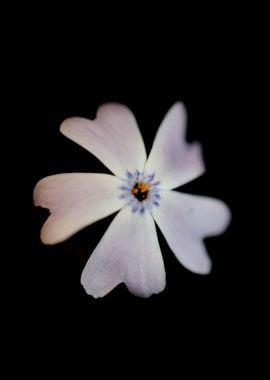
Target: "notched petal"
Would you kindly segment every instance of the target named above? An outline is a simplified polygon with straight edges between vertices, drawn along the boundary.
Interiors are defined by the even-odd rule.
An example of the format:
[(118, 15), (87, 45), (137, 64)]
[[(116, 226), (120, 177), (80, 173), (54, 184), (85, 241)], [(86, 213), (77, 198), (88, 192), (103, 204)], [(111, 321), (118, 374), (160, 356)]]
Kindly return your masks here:
[(86, 149), (94, 155), (116, 175), (121, 178), (125, 177), (126, 170), (134, 171), (137, 169), (142, 170), (146, 161), (146, 153), (143, 140), (141, 135), (135, 118), (133, 114), (126, 106), (115, 103), (109, 103), (102, 106), (98, 110), (96, 120), (91, 120), (80, 118), (71, 118), (64, 121), (60, 128), (61, 133)]
[(34, 190), (34, 202), (36, 206), (48, 208), (51, 214), (41, 229), (41, 239), (44, 244), (54, 244), (62, 242), (83, 228), (117, 211), (123, 207), (124, 201), (119, 198), (119, 188), (121, 181), (112, 175), (87, 173), (72, 173), (68, 174), (60, 174), (47, 177), (38, 182)]
[(221, 201), (216, 199), (205, 197), (185, 194), (174, 191), (162, 191), (161, 196), (162, 200), (159, 208), (153, 209), (152, 213), (155, 220), (162, 232), (170, 247), (182, 265), (191, 271), (200, 274), (208, 274), (211, 270), (211, 261), (204, 246), (203, 239), (208, 236), (212, 236), (220, 234), (224, 232), (230, 222), (231, 216), (229, 208)]
[(130, 208), (126, 207), (118, 213), (89, 259), (83, 271), (81, 278), (81, 282), (87, 293), (97, 297), (102, 297), (108, 293), (121, 282), (125, 283), (130, 292), (139, 297), (148, 297), (163, 290), (166, 285), (164, 264), (157, 238), (154, 222), (150, 214), (146, 212), (144, 215), (136, 214), (132, 214)]
[(155, 172), (156, 178), (162, 181), (161, 185), (163, 189), (172, 189), (188, 183), (204, 173), (205, 169), (201, 146), (198, 142), (188, 143), (185, 138), (187, 119), (186, 109), (182, 103), (176, 103), (169, 111), (162, 122), (159, 128), (153, 144), (153, 146), (146, 164), (145, 170), (151, 172), (151, 171)]

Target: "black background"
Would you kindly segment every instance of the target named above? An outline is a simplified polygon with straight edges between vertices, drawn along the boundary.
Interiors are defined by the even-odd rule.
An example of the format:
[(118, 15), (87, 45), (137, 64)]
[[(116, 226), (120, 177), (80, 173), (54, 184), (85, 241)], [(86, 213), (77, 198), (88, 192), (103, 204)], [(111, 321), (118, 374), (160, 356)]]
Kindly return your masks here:
[(89, 312), (106, 313), (117, 306), (125, 309), (129, 307), (148, 308), (152, 305), (163, 308), (172, 305), (178, 309), (191, 307), (199, 310), (235, 300), (236, 283), (241, 275), (239, 265), (243, 258), (234, 241), (237, 216), (237, 209), (234, 199), (235, 195), (234, 174), (236, 164), (234, 160), (234, 137), (237, 127), (232, 100), (226, 101), (222, 95), (224, 84), (221, 80), (214, 81), (206, 71), (200, 79), (198, 73), (195, 77), (189, 71), (175, 70), (173, 76), (168, 75), (168, 86), (164, 87), (161, 83), (161, 78), (147, 82), (151, 76), (151, 72), (145, 71), (139, 80), (130, 73), (132, 79), (127, 84), (121, 75), (115, 80), (99, 78), (100, 72), (91, 73), (91, 67), (87, 76), (70, 77), (64, 82), (57, 82), (57, 74), (50, 85), (42, 83), (46, 95), (42, 95), (31, 124), (31, 148), (29, 203), (35, 183), (45, 176), (57, 173), (70, 172), (109, 172), (100, 162), (86, 151), (61, 135), (59, 131), (60, 124), (66, 117), (77, 116), (94, 118), (97, 107), (104, 102), (115, 101), (123, 103), (132, 109), (136, 116), (149, 152), (156, 131), (163, 117), (171, 105), (178, 100), (183, 101), (187, 107), (189, 118), (187, 137), (189, 141), (199, 140), (202, 144), (207, 170), (206, 175), (180, 189), (186, 192), (211, 196), (223, 199), (231, 209), (233, 217), (230, 227), (224, 235), (206, 240), (209, 253), (213, 261), (213, 272), (208, 276), (194, 275), (183, 268), (174, 257), (159, 233), (161, 247), (165, 262), (167, 274), (167, 286), (164, 292), (147, 300), (139, 299), (128, 293), (123, 284), (103, 299), (95, 300), (86, 295), (80, 284), (80, 275), (88, 257), (99, 241), (113, 217), (109, 217), (87, 228), (64, 243), (53, 247), (43, 246), (39, 240), (39, 231), (48, 214), (45, 210), (31, 208), (32, 224), (31, 250), (29, 270), (32, 281), (31, 292), (37, 302), (50, 309), (62, 303), (71, 308), (76, 305), (77, 312)]
[[(78, 338), (76, 347), (87, 344), (89, 352), (112, 352), (114, 343), (128, 347), (140, 341), (142, 351), (156, 345), (157, 352), (166, 350), (167, 344), (161, 346), (162, 337), (177, 343), (189, 340), (190, 346), (202, 349), (211, 341), (214, 348), (216, 341), (230, 340), (233, 330), (242, 335), (242, 317), (250, 291), (246, 278), (245, 266), (250, 259), (239, 242), (242, 232), (241, 213), (239, 207), (239, 185), (243, 176), (243, 159), (238, 147), (248, 126), (242, 120), (244, 107), (242, 95), (246, 88), (241, 51), (243, 44), (242, 33), (235, 34), (217, 20), (210, 27), (180, 30), (179, 23), (173, 23), (166, 33), (143, 25), (147, 31), (143, 34), (140, 23), (121, 25), (117, 31), (108, 27), (104, 33), (85, 24), (75, 31), (65, 19), (64, 24), (55, 35), (47, 31), (51, 28), (47, 25), (34, 37), (32, 27), (20, 41), (18, 51), (19, 62), (16, 66), (16, 91), (12, 96), (18, 99), (17, 114), (20, 120), (13, 129), (18, 159), (15, 184), (11, 190), (21, 198), (16, 206), (16, 222), (12, 216), (12, 226), (16, 233), (10, 240), (10, 246), (17, 260), (13, 270), (18, 274), (19, 286), (11, 284), (13, 316), (20, 315), (20, 325), (29, 339), (33, 339), (33, 348), (45, 339), (52, 347), (58, 342), (69, 341), (74, 337)], [(123, 283), (102, 299), (94, 299), (86, 294), (80, 284), (80, 275), (89, 256), (103, 235), (114, 216), (109, 217), (90, 226), (63, 243), (53, 246), (44, 246), (39, 239), (39, 232), (48, 215), (47, 211), (33, 206), (32, 191), (38, 180), (52, 174), (67, 172), (109, 172), (98, 160), (82, 148), (60, 134), (59, 125), (65, 118), (76, 116), (94, 118), (98, 106), (108, 101), (121, 102), (135, 113), (148, 153), (162, 118), (175, 101), (183, 101), (188, 112), (187, 140), (201, 142), (207, 170), (206, 174), (180, 189), (185, 192), (216, 197), (227, 203), (232, 212), (232, 221), (226, 233), (217, 237), (206, 239), (206, 245), (213, 264), (213, 272), (207, 276), (199, 276), (187, 271), (176, 259), (159, 232), (158, 236), (166, 268), (167, 284), (165, 291), (148, 299), (140, 299), (129, 293)], [(125, 34), (129, 25), (132, 33)], [(237, 16), (230, 25), (237, 24)]]
[[(94, 118), (97, 107), (104, 102), (115, 101), (128, 105), (135, 113), (149, 152), (156, 131), (165, 113), (174, 102), (180, 100), (185, 103), (189, 114), (188, 141), (200, 140), (202, 144), (207, 168), (207, 174), (184, 187), (182, 191), (216, 197), (224, 200), (234, 213), (232, 165), (232, 155), (233, 145), (230, 132), (233, 125), (222, 100), (209, 97), (202, 99), (202, 93), (198, 92), (198, 88), (185, 85), (181, 81), (182, 72), (177, 74), (173, 84), (175, 88), (179, 87), (180, 91), (164, 95), (164, 89), (148, 88), (142, 84), (141, 94), (132, 85), (127, 91), (135, 94), (125, 93), (117, 84), (114, 90), (105, 83), (101, 83), (98, 94), (91, 83), (91, 75), (72, 86), (68, 83), (59, 87), (55, 84), (45, 106), (41, 104), (40, 117), (37, 121), (38, 126), (33, 124), (31, 131), (37, 143), (31, 147), (33, 151), (33, 169), (31, 183), (32, 188), (39, 179), (55, 173), (72, 172), (109, 172), (99, 161), (82, 148), (67, 139), (59, 133), (59, 125), (65, 118), (76, 115), (90, 118)], [(224, 291), (224, 286), (235, 279), (236, 264), (239, 258), (230, 242), (233, 236), (234, 222), (223, 236), (208, 239), (206, 243), (213, 261), (213, 273), (209, 276), (200, 276), (190, 273), (179, 265), (160, 235), (162, 250), (166, 264), (168, 285), (165, 292), (146, 301), (137, 299), (129, 294), (123, 285), (102, 300), (94, 300), (85, 294), (79, 283), (80, 273), (88, 257), (97, 244), (113, 217), (107, 218), (86, 229), (62, 244), (52, 247), (43, 246), (39, 241), (39, 230), (48, 213), (40, 209), (32, 209), (32, 239), (34, 270), (36, 264), (40, 269), (35, 287), (49, 303), (56, 298), (70, 302), (78, 302), (87, 309), (91, 304), (104, 307), (111, 302), (129, 302), (137, 304), (167, 302), (187, 296), (192, 291), (195, 298), (201, 293), (198, 302), (202, 302), (201, 297), (215, 297), (217, 283)], [(86, 86), (87, 92), (81, 90)]]

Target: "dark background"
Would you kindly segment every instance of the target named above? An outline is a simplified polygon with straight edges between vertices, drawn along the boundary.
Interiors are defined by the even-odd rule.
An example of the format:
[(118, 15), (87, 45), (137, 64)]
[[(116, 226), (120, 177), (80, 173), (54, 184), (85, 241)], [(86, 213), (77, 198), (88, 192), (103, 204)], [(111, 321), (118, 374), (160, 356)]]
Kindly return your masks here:
[(239, 277), (239, 263), (243, 258), (234, 243), (237, 215), (235, 199), (234, 173), (237, 168), (234, 155), (235, 143), (234, 137), (238, 132), (238, 128), (233, 100), (224, 98), (230, 84), (223, 78), (212, 78), (208, 70), (194, 73), (180, 67), (171, 72), (167, 68), (154, 78), (150, 66), (138, 71), (109, 72), (109, 62), (105, 78), (102, 72), (89, 66), (82, 76), (78, 71), (63, 79), (61, 71), (55, 71), (49, 81), (38, 78), (37, 86), (41, 86), (36, 94), (40, 100), (35, 100), (35, 115), (30, 124), (31, 143), (28, 147), (31, 151), (29, 187), (29, 205), (31, 201), (32, 190), (37, 181), (47, 175), (66, 172), (109, 172), (98, 160), (82, 148), (60, 134), (59, 129), (60, 123), (67, 117), (76, 116), (94, 118), (97, 107), (101, 104), (110, 101), (122, 102), (131, 108), (135, 114), (149, 152), (157, 129), (165, 114), (175, 101), (183, 101), (187, 108), (189, 117), (187, 137), (189, 141), (199, 140), (202, 144), (207, 170), (206, 175), (183, 187), (182, 191), (216, 197), (224, 200), (232, 210), (233, 218), (230, 227), (224, 235), (206, 240), (209, 253), (213, 261), (213, 272), (208, 276), (199, 276), (187, 271), (177, 262), (160, 233), (159, 237), (167, 273), (167, 286), (164, 292), (147, 300), (139, 299), (129, 294), (123, 284), (103, 299), (95, 300), (86, 295), (80, 284), (80, 274), (89, 256), (99, 241), (113, 217), (109, 217), (85, 229), (64, 243), (51, 247), (43, 246), (39, 240), (39, 231), (48, 214), (44, 209), (31, 207), (31, 231), (30, 276), (33, 282), (32, 291), (36, 301), (50, 308), (56, 303), (71, 307), (74, 303), (78, 309), (85, 312), (106, 312), (117, 305), (121, 308), (134, 307), (162, 307), (172, 305), (177, 308), (186, 303), (198, 310), (206, 304), (212, 308), (214, 304), (219, 304), (229, 302)]
[[(107, 17), (93, 26), (89, 20), (73, 25), (75, 17), (64, 19), (59, 16), (53, 21), (54, 26), (61, 22), (55, 34), (51, 19), (39, 25), (40, 19), (34, 18), (30, 28), (25, 26), (23, 36), (18, 35), (18, 48), (11, 67), (15, 84), (10, 87), (10, 96), (16, 106), (16, 112), (11, 113), (14, 156), (17, 160), (14, 171), (8, 172), (13, 184), (9, 190), (16, 200), (10, 219), (13, 233), (9, 239), (9, 250), (16, 261), (11, 268), (15, 281), (9, 281), (14, 322), (24, 334), (23, 342), (30, 339), (33, 350), (44, 342), (57, 352), (57, 343), (61, 348), (76, 338), (75, 349), (86, 344), (89, 353), (113, 354), (115, 344), (128, 348), (140, 342), (140, 358), (145, 359), (149, 347), (157, 353), (164, 353), (171, 345), (178, 344), (180, 349), (186, 348), (192, 357), (194, 350), (204, 351), (208, 344), (214, 349), (219, 342), (230, 343), (232, 349), (246, 332), (243, 323), (247, 302), (251, 296), (250, 276), (256, 278), (256, 270), (248, 273), (246, 267), (250, 260), (248, 251), (242, 247), (243, 227), (239, 202), (245, 198), (239, 187), (244, 178), (245, 158), (241, 151), (249, 128), (243, 116), (247, 105), (242, 94), (249, 94), (250, 79), (245, 72), (244, 45), (248, 42), (242, 29), (237, 27), (239, 19), (237, 14), (224, 19), (216, 18), (196, 24), (196, 20), (181, 29), (183, 14), (173, 21), (164, 15), (167, 27), (153, 16), (135, 20), (129, 26), (129, 19), (120, 24), (113, 22), (107, 24), (110, 12), (106, 11)], [(114, 216), (109, 217), (90, 226), (63, 243), (53, 246), (44, 246), (39, 239), (39, 232), (48, 215), (47, 211), (33, 206), (32, 191), (39, 179), (52, 174), (68, 172), (109, 172), (98, 160), (82, 148), (60, 134), (59, 127), (64, 118), (75, 116), (94, 118), (98, 106), (109, 101), (120, 102), (126, 105), (134, 112), (149, 153), (157, 129), (165, 114), (174, 102), (183, 101), (188, 111), (187, 141), (199, 140), (202, 145), (207, 170), (206, 174), (180, 189), (185, 192), (216, 197), (227, 203), (232, 212), (232, 221), (225, 234), (205, 240), (213, 265), (213, 272), (207, 276), (195, 275), (183, 268), (173, 255), (159, 231), (158, 236), (166, 268), (167, 284), (165, 291), (148, 299), (135, 298), (122, 284), (102, 299), (94, 299), (86, 294), (80, 284), (80, 275), (89, 256), (103, 235)], [(12, 120), (15, 113), (20, 122)]]

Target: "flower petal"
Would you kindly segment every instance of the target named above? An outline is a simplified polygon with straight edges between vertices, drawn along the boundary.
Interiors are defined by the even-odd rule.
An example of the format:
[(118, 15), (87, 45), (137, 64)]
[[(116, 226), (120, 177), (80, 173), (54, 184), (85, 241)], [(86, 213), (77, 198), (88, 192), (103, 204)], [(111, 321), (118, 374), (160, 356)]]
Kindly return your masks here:
[(109, 215), (119, 210), (124, 204), (122, 199), (119, 199), (120, 192), (119, 188), (123, 182), (113, 175), (86, 173), (71, 173), (69, 174), (60, 174), (47, 177), (39, 181), (34, 190), (34, 201), (36, 206), (41, 206), (50, 210), (51, 214), (43, 226), (41, 232), (41, 239), (44, 244), (53, 244), (61, 242), (88, 225)]
[(108, 293), (121, 282), (125, 283), (130, 291), (137, 296), (148, 297), (154, 293), (159, 293), (165, 288), (165, 272), (164, 265), (157, 237), (154, 221), (150, 213), (146, 212), (143, 216), (139, 213), (132, 213), (130, 207), (126, 207), (118, 213), (89, 259), (82, 273), (81, 282), (87, 293), (95, 297), (102, 297)]
[(186, 268), (195, 273), (206, 274), (210, 272), (211, 268), (211, 262), (208, 256), (202, 240), (205, 236), (217, 235), (224, 232), (229, 223), (231, 216), (230, 211), (226, 205), (221, 201), (216, 199), (205, 197), (185, 194), (174, 191), (161, 191), (160, 207), (153, 209), (152, 213), (155, 220), (165, 237), (168, 244), (178, 259)]
[(191, 181), (204, 173), (205, 170), (202, 155), (200, 143), (194, 143), (190, 144), (185, 141), (185, 135), (187, 119), (185, 107), (182, 103), (176, 103), (169, 111), (165, 117), (157, 133), (153, 146), (146, 164), (145, 171), (149, 173), (155, 172), (155, 178), (161, 181), (161, 187), (164, 189), (172, 189), (182, 185)]
[(144, 144), (134, 116), (128, 108), (120, 104), (113, 103), (103, 105), (98, 110), (96, 120), (91, 120), (80, 118), (69, 118), (62, 123), (60, 130), (63, 134), (86, 149), (94, 155), (116, 175), (123, 178), (127, 170), (133, 172), (136, 170), (143, 170), (146, 160), (146, 153)]

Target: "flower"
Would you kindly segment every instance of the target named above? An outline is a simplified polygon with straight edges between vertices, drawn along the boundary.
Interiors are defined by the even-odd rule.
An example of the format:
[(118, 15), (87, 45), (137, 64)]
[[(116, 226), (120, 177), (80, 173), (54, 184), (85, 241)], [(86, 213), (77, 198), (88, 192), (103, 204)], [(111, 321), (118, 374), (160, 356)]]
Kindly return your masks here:
[(150, 155), (147, 159), (144, 143), (134, 116), (128, 108), (121, 104), (111, 103), (99, 107), (95, 121), (81, 118), (69, 118), (62, 123), (60, 130), (64, 135), (89, 151), (111, 170), (114, 175), (87, 173), (58, 174), (47, 177), (39, 181), (34, 190), (34, 202), (36, 206), (41, 206), (49, 209), (51, 214), (43, 226), (41, 232), (41, 241), (46, 244), (55, 244), (63, 241), (83, 228), (109, 215), (119, 211), (90, 257), (82, 273), (81, 282), (86, 292), (95, 297), (103, 297), (119, 284), (123, 282), (134, 295), (148, 297), (163, 290), (166, 283), (165, 269), (156, 231), (155, 222), (159, 227), (172, 251), (183, 266), (195, 273), (208, 274), (211, 270), (211, 262), (202, 240), (207, 236), (223, 233), (230, 221), (230, 211), (222, 201), (206, 197), (186, 194), (172, 190), (193, 180), (205, 172), (200, 143), (189, 143), (185, 142), (186, 120), (186, 111), (183, 103), (177, 103), (169, 110), (157, 132)]

